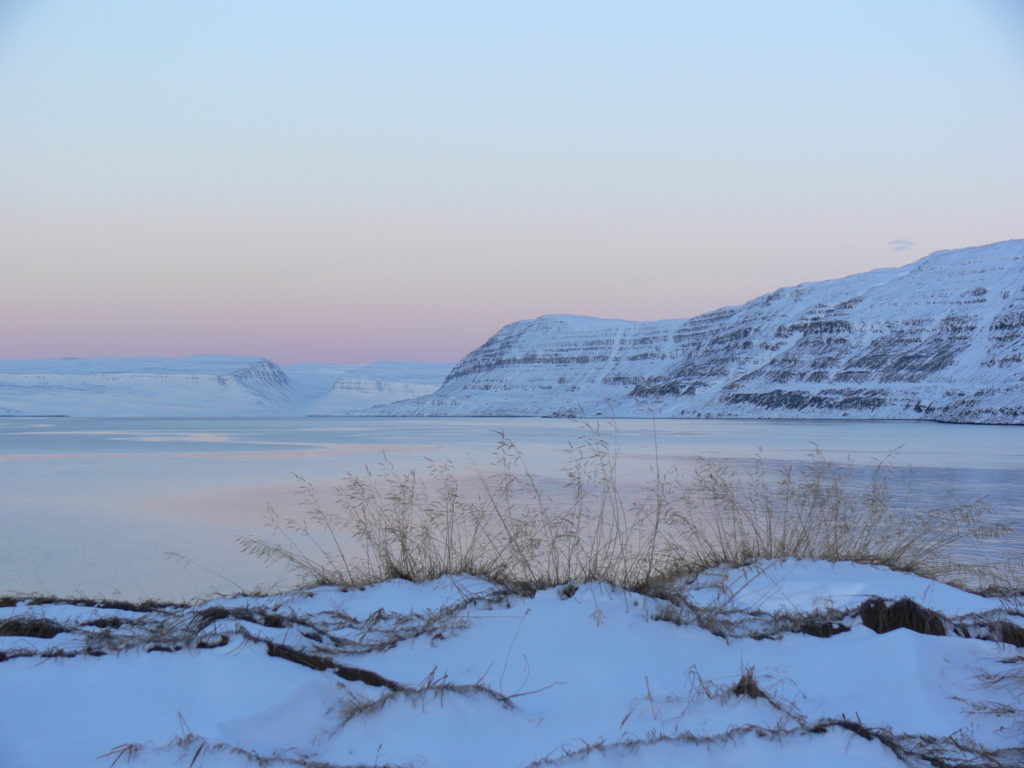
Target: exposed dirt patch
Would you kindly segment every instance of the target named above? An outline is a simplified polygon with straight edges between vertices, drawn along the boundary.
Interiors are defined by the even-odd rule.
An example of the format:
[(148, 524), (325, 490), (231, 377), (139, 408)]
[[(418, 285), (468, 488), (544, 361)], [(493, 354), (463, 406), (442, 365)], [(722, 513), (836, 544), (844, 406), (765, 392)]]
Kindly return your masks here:
[(13, 617), (0, 622), (0, 636), (14, 636), (50, 639), (65, 631), (64, 627), (56, 622), (48, 619), (25, 616), (21, 617)]
[(827, 638), (839, 634), (850, 631), (850, 627), (838, 622), (830, 621), (816, 621), (810, 620), (800, 624), (797, 630), (798, 632), (822, 638)]
[(904, 598), (888, 605), (880, 598), (870, 598), (859, 607), (859, 614), (864, 625), (881, 634), (904, 628), (923, 634), (941, 636), (948, 634), (946, 622), (941, 614), (921, 606), (909, 598)]
[(407, 687), (386, 678), (372, 671), (361, 668), (338, 664), (328, 657), (311, 653), (269, 641), (265, 641), (268, 655), (284, 659), (301, 665), (317, 671), (333, 671), (337, 676), (349, 681), (358, 682), (377, 687), (383, 687), (393, 691), (404, 691)]

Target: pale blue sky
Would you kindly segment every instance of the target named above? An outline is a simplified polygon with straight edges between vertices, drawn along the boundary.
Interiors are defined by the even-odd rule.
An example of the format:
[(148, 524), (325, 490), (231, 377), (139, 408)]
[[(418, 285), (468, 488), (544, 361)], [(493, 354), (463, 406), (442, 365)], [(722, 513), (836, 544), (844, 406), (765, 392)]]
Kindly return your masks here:
[(1017, 0), (895, 0), (751, 2), (344, 2), (0, 0), (0, 239), (4, 292), (0, 357), (220, 353), (263, 354), (277, 361), (455, 360), (509, 321), (548, 312), (643, 319), (689, 316), (791, 284), (908, 262), (929, 252), (1024, 236), (1024, 3)]

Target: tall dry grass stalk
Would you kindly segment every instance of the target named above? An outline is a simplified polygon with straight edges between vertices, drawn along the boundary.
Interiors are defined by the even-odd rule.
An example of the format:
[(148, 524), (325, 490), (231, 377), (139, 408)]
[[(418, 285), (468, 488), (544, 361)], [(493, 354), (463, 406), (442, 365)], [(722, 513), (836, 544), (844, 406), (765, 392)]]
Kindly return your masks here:
[(542, 586), (599, 580), (642, 590), (679, 575), (723, 564), (742, 564), (758, 558), (794, 557), (879, 564), (936, 577), (952, 572), (951, 547), (966, 539), (1001, 535), (1006, 527), (986, 524), (987, 505), (981, 501), (935, 508), (896, 507), (889, 486), (891, 464), (879, 462), (866, 487), (856, 488), (853, 465), (836, 465), (817, 451), (808, 464), (772, 472), (762, 455), (746, 473), (702, 460), (691, 474), (663, 470), (656, 450), (650, 480), (629, 499), (622, 498), (615, 445), (598, 426), (590, 425), (582, 438), (569, 445), (563, 488), (543, 487), (514, 443), (499, 431), (493, 466), (486, 472), (458, 473), (450, 462), (428, 464), (425, 472), (399, 472), (387, 461), (361, 475), (349, 474), (337, 489), (336, 505), (327, 511), (318, 502), (312, 486), (300, 478), (298, 491), (304, 504), (302, 517), (283, 519), (271, 510), (271, 537), (241, 537), (243, 551), (290, 566), (304, 582), (354, 585), (397, 577), (420, 581), (446, 574), (470, 573), (498, 582)]

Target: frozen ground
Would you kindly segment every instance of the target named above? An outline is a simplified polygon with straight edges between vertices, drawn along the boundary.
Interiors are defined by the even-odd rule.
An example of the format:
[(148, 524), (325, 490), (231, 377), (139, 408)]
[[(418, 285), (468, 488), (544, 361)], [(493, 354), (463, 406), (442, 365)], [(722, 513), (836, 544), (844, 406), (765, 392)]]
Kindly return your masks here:
[(598, 583), (537, 591), (505, 589), (468, 576), (418, 584), (394, 581), (352, 591), (326, 587), (267, 597), (230, 597), (187, 607), (8, 600), (0, 610), (0, 763), (7, 768), (110, 765), (179, 766), (602, 766), (1024, 766), (1024, 619), (1019, 602), (979, 597), (922, 578), (870, 566), (789, 560), (707, 572), (654, 598)]

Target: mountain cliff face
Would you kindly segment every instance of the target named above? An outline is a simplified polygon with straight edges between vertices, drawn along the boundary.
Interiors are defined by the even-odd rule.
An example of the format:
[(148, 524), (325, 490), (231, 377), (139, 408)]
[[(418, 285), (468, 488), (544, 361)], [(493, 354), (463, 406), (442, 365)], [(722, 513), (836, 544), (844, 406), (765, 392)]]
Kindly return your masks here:
[(727, 307), (691, 319), (639, 322), (550, 315), (509, 325), (456, 365), (437, 393), (373, 410), (393, 415), (538, 415), (702, 417), (927, 419), (987, 423), (1024, 424), (1024, 241), (1016, 240), (980, 247), (938, 252), (909, 265), (781, 289), (737, 307)]
[(250, 392), (261, 406), (269, 408), (286, 408), (297, 399), (296, 393), (288, 377), (279, 366), (264, 359), (234, 371), (227, 376), (217, 378), (222, 385), (236, 384)]

